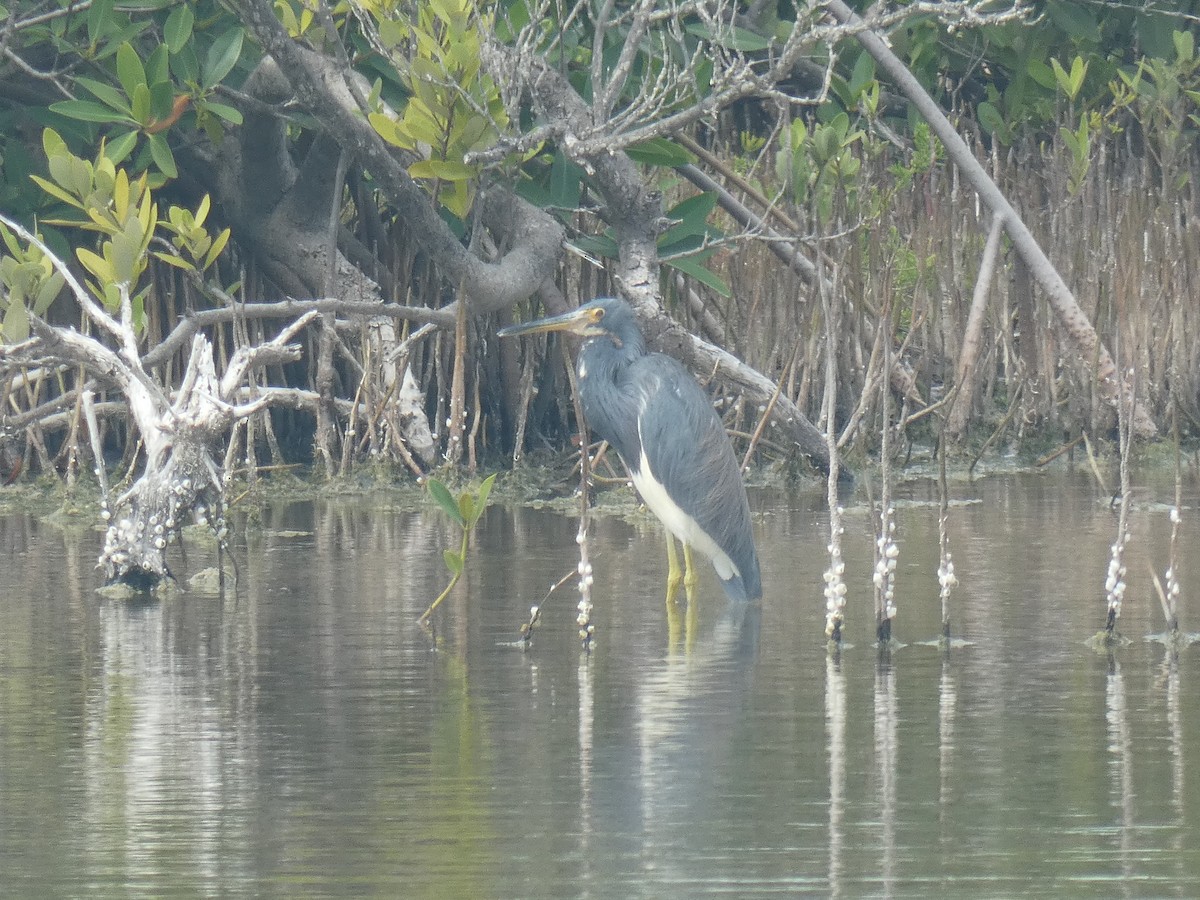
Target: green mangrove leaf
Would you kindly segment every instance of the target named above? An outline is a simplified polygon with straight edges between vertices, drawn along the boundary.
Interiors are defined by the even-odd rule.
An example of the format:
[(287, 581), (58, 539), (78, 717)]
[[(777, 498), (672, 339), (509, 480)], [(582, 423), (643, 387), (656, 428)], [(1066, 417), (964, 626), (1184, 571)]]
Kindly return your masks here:
[(66, 100), (51, 104), (50, 109), (59, 114), (76, 120), (103, 124), (116, 123), (135, 125), (140, 124), (133, 117), (116, 111), (106, 106), (85, 100)]
[(436, 178), (446, 181), (464, 181), (473, 177), (476, 173), (473, 168), (460, 161), (433, 159), (426, 159), (413, 163), (409, 168), (409, 174), (416, 178)]
[(62, 189), (52, 182), (39, 176), (30, 174), (30, 177), (43, 191), (57, 199), (78, 209), (84, 209), (83, 205), (78, 199)]
[(619, 252), (618, 246), (609, 229), (606, 233), (599, 235), (591, 235), (581, 234), (570, 241), (572, 245), (587, 253), (607, 258), (617, 259)]
[(473, 522), (470, 524), (474, 525), (478, 520), (487, 506), (489, 496), (497, 476), (493, 473), (483, 481), (479, 489), (478, 496), (478, 511)]
[(152, 255), (159, 260), (167, 264), (185, 271), (193, 272), (197, 269), (188, 261), (174, 254), (163, 251), (153, 251)]
[(232, 27), (216, 39), (209, 49), (202, 72), (201, 86), (208, 90), (216, 86), (226, 77), (236, 64), (241, 53), (245, 31), (240, 27)]
[(76, 84), (84, 88), (104, 104), (112, 109), (126, 114), (130, 114), (130, 105), (128, 96), (109, 84), (81, 76), (76, 79)]
[(992, 103), (985, 101), (979, 104), (977, 108), (977, 114), (981, 125), (1005, 145), (1011, 143), (1011, 133), (998, 108)]
[(1074, 102), (1082, 88), (1088, 66), (1078, 54), (1072, 61), (1070, 72), (1067, 72), (1057, 59), (1051, 59), (1051, 66), (1054, 72), (1057, 86), (1070, 101)]
[(163, 32), (166, 45), (172, 54), (178, 54), (191, 38), (195, 17), (191, 4), (181, 3), (175, 6), (165, 22)]
[(458, 508), (465, 527), (470, 527), (477, 520), (475, 497), (470, 491), (465, 491), (458, 497)]
[(205, 101), (203, 105), (205, 110), (228, 123), (237, 126), (243, 124), (243, 114), (236, 108), (226, 104), (210, 101)]
[(227, 244), (231, 235), (231, 229), (225, 228), (213, 241), (212, 245), (205, 257), (203, 264), (203, 268), (207, 269), (214, 263)]
[(681, 257), (670, 260), (668, 264), (672, 267), (704, 284), (721, 296), (729, 298), (732, 293), (728, 284), (699, 261), (695, 255), (690, 257)]
[(139, 83), (131, 93), (131, 108), (133, 118), (144, 126), (149, 125), (151, 118), (151, 94), (147, 85)]
[(116, 280), (114, 270), (111, 264), (101, 256), (86, 248), (77, 248), (76, 254), (83, 266), (102, 284), (112, 283)]
[(148, 143), (153, 160), (163, 174), (172, 179), (178, 177), (178, 172), (174, 158), (168, 142), (163, 134), (158, 133), (148, 135)]
[(126, 94), (132, 98), (139, 88), (147, 88), (148, 86), (145, 70), (141, 61), (131, 44), (124, 42), (118, 47), (116, 55), (116, 65), (118, 78)]
[(65, 277), (55, 270), (50, 276), (41, 282), (34, 300), (33, 311), (39, 317), (44, 316), (50, 306), (61, 290), (65, 283)]
[(24, 340), (29, 336), (30, 328), (30, 323), (28, 311), (22, 302), (10, 302), (3, 318), (3, 323), (0, 329), (3, 333), (4, 340), (15, 343)]
[[(179, 50), (169, 54), (169, 70), (182, 84), (198, 84), (199, 80), (200, 65), (193, 41), (186, 42)], [(190, 7), (190, 4), (180, 4), (181, 7)]]
[(138, 135), (138, 131), (132, 130), (123, 133), (105, 143), (104, 154), (114, 165), (123, 162), (136, 147)]
[(581, 190), (585, 175), (583, 169), (568, 158), (562, 150), (557, 150), (554, 155), (549, 174), (549, 189), (546, 205), (565, 210), (573, 210), (580, 206)]
[(1188, 63), (1192, 61), (1195, 55), (1195, 38), (1191, 31), (1173, 31), (1172, 37), (1179, 63)]
[(687, 32), (717, 45), (741, 52), (760, 52), (768, 49), (772, 45), (769, 40), (754, 32), (740, 27), (724, 28), (715, 30), (706, 24), (697, 22), (686, 26)]
[(868, 53), (862, 52), (854, 64), (848, 84), (848, 89), (852, 100), (856, 100), (875, 81), (875, 65), (873, 57)]
[(465, 524), (456, 502), (444, 484), (435, 478), (428, 478), (427, 485), (430, 493), (437, 505), (456, 522), (461, 525)]

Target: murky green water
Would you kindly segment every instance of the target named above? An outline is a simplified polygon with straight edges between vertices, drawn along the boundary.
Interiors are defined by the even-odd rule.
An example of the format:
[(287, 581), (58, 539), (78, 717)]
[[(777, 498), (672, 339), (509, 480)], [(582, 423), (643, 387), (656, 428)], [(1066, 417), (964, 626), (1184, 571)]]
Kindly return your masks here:
[[(662, 600), (662, 542), (652, 521), (601, 520), (594, 527), (596, 650), (586, 658), (577, 649), (573, 588), (549, 601), (531, 653), (509, 647), (532, 602), (575, 564), (575, 522), (548, 511), (494, 508), (485, 516), (467, 582), (439, 616), (439, 653), (414, 621), (444, 582), (441, 552), (453, 536), (436, 512), (392, 510), (358, 500), (272, 507), (239, 548), (240, 594), (224, 601), (194, 592), (160, 602), (114, 602), (95, 595), (98, 535), (68, 533), (23, 516), (0, 520), (0, 895), (89, 896), (691, 897), (703, 894), (857, 896), (1200, 896), (1200, 644), (1173, 656), (1142, 637), (1163, 627), (1146, 566), (1165, 567), (1169, 485), (1140, 491), (1129, 554), (1130, 595), (1121, 627), (1135, 642), (1109, 657), (1084, 646), (1103, 618), (1102, 584), (1115, 521), (1086, 477), (997, 477), (957, 487), (950, 531), (961, 584), (953, 600), (955, 633), (974, 644), (949, 653), (914, 643), (937, 635), (936, 518), (927, 485), (907, 487), (900, 508), (899, 639), (911, 643), (882, 661), (871, 644), (870, 543), (866, 513), (850, 511), (847, 526), (851, 648), (832, 661), (822, 641), (825, 526), (819, 492), (778, 499), (753, 496), (768, 593), (760, 608), (730, 609), (706, 572), (693, 634), (673, 640)], [(1183, 624), (1200, 631), (1196, 493), (1185, 511)], [(190, 572), (214, 562), (197, 546), (186, 561)]]

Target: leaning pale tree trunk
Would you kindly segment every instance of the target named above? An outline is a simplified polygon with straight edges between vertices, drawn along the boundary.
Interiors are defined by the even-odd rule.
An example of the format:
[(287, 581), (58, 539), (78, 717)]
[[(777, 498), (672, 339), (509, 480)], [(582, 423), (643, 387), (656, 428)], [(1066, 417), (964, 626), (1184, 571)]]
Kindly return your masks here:
[(1004, 224), (999, 217), (994, 217), (980, 264), (961, 348), (956, 366), (955, 387), (956, 393), (952, 401), (945, 428), (945, 437), (954, 442), (960, 442), (965, 435), (973, 398), (978, 357), (981, 345), (985, 314)]
[(943, 112), (882, 38), (842, 0), (825, 0), (825, 8), (841, 23), (856, 29), (854, 36), (915, 107), (944, 145), (948, 156), (960, 169), (994, 215), (1001, 220), (1015, 248), (1044, 292), (1061, 326), (1080, 357), (1088, 361), (1095, 360), (1098, 386), (1101, 396), (1115, 412), (1124, 402), (1133, 408), (1133, 431), (1141, 437), (1152, 437), (1157, 430), (1147, 411), (1131, 397), (1123, 399), (1127, 380), (1119, 378), (1114, 360), (1063, 279), (1015, 210), (959, 135)]

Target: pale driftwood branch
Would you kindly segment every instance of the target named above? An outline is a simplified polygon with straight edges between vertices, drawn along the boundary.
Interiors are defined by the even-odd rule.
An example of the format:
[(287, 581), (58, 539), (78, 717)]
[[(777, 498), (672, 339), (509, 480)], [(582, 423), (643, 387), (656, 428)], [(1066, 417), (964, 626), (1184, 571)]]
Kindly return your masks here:
[(220, 396), (225, 399), (231, 397), (244, 378), (250, 368), (298, 359), (300, 355), (300, 347), (289, 343), (300, 331), (321, 314), (318, 310), (310, 310), (286, 327), (271, 342), (253, 347), (242, 347), (237, 350), (228, 365), (220, 383)]
[(133, 374), (117, 354), (96, 340), (82, 335), (76, 330), (51, 326), (39, 317), (30, 314), (30, 325), (32, 333), (38, 340), (40, 353), (44, 356), (81, 365), (97, 377), (111, 385), (125, 391), (134, 380)]
[[(83, 293), (77, 298), (88, 316), (106, 327), (105, 336), (113, 338), (118, 350), (71, 328), (50, 325), (38, 316), (30, 314), (31, 339), (0, 350), (0, 364), (14, 365), (45, 358), (48, 365), (74, 364), (101, 382), (120, 390), (145, 450), (143, 470), (131, 487), (108, 508), (106, 480), (98, 437), (98, 407), (92, 394), (93, 381), (82, 387), (82, 403), (106, 501), (103, 512), (109, 521), (99, 562), (109, 579), (150, 587), (167, 575), (164, 552), (176, 524), (198, 506), (220, 509), (225, 490), (209, 448), (214, 438), (239, 418), (259, 411), (268, 401), (229, 403), (221, 394), (235, 395), (250, 366), (298, 358), (301, 348), (287, 342), (319, 313), (311, 309), (285, 328), (274, 341), (238, 353), (223, 385), (217, 376), (212, 346), (205, 334), (195, 332), (180, 388), (171, 396), (148, 376), (139, 350), (127, 285), (120, 285), (121, 313), (119, 322), (101, 311), (97, 316), (85, 311), (93, 301)], [(71, 282), (66, 266), (46, 246), (40, 247)], [(44, 405), (32, 413), (43, 417), (55, 407)], [(24, 239), (33, 239), (25, 230), (17, 230)]]
[(132, 312), (127, 285), (120, 285), (121, 318), (119, 322), (100, 307), (78, 281), (65, 263), (44, 242), (17, 223), (1, 215), (0, 220), (22, 238), (40, 249), (64, 278), (88, 319), (112, 337), (122, 349), (116, 353), (98, 341), (71, 329), (51, 326), (33, 314), (29, 314), (31, 331), (46, 350), (77, 363), (96, 376), (117, 386), (124, 394), (144, 441), (148, 455), (156, 458), (166, 451), (167, 439), (156, 412), (167, 401), (162, 391), (148, 376), (141, 362), (132, 323)]
[(441, 327), (453, 326), (454, 314), (452, 308), (433, 309), (363, 301), (349, 301), (332, 298), (305, 300), (293, 299), (264, 303), (240, 303), (232, 300), (229, 306), (186, 313), (168, 336), (142, 359), (147, 368), (155, 368), (166, 363), (195, 334), (202, 329), (240, 319), (294, 318), (311, 312), (324, 313), (349, 317), (388, 318), (435, 324)]
[(95, 464), (95, 472), (100, 487), (102, 508), (107, 508), (109, 497), (109, 488), (98, 423), (94, 393), (91, 389), (84, 388), (81, 395), (81, 401), (85, 419), (88, 428), (89, 438)]

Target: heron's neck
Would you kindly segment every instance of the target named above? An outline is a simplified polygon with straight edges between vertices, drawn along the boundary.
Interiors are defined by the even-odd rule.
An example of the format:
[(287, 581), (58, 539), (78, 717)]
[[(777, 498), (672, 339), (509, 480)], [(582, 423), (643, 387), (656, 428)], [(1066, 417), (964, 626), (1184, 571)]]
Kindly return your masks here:
[(615, 447), (627, 464), (637, 465), (637, 425), (639, 401), (636, 389), (626, 374), (632, 363), (645, 353), (639, 334), (636, 339), (618, 344), (607, 336), (591, 338), (585, 342), (580, 351), (577, 362), (581, 398), (586, 419), (594, 434), (606, 440)]
[(645, 346), (640, 334), (636, 334), (631, 338), (627, 337), (620, 339), (607, 335), (589, 338), (583, 344), (578, 359), (578, 367), (580, 374), (600, 380), (613, 382), (619, 378), (621, 372), (634, 361), (645, 354)]

